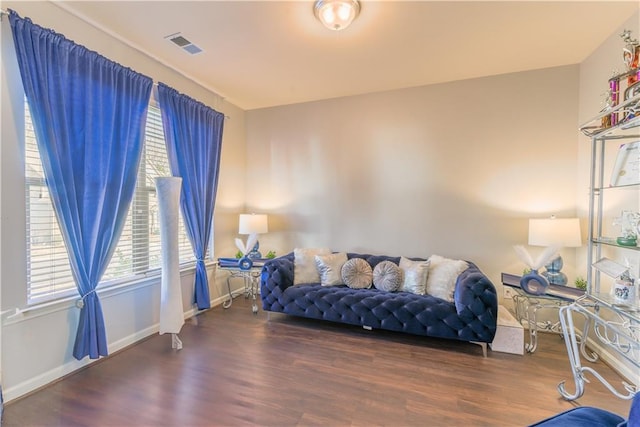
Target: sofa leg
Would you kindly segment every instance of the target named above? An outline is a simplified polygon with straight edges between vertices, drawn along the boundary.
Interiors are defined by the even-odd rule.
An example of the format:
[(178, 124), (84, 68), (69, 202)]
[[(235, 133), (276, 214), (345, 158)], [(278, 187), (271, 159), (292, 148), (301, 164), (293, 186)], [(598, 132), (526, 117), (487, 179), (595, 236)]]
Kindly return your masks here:
[(482, 348), (483, 353), (483, 357), (487, 358), (487, 343), (483, 342), (477, 342), (471, 341), (472, 344), (480, 345)]

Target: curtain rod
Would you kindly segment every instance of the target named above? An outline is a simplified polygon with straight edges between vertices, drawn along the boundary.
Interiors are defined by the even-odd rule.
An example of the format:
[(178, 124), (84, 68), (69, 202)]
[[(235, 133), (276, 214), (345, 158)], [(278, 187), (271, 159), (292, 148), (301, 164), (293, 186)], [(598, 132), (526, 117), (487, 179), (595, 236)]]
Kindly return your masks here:
[[(2, 17), (6, 15), (7, 17), (9, 14), (8, 10), (2, 9), (0, 7), (0, 22), (2, 21)], [(225, 101), (225, 97), (224, 97), (213, 91), (212, 90), (207, 88), (207, 90), (208, 90), (213, 93), (216, 97), (220, 98), (223, 102)], [(231, 119), (231, 117), (230, 116), (225, 114), (224, 117), (226, 119)], [(157, 86), (157, 82), (153, 82), (154, 86)]]
[(74, 9), (67, 4), (67, 2), (54, 1), (52, 4), (81, 20), (100, 31), (101, 31), (150, 58), (202, 87), (207, 90), (222, 98), (224, 98), (220, 93), (194, 77), (192, 77), (188, 74), (177, 69), (157, 56), (147, 51), (141, 46), (124, 37), (118, 33), (112, 30)]
[[(225, 99), (225, 98), (221, 96), (214, 92), (213, 92), (216, 97), (220, 98), (223, 103)], [(156, 90), (157, 89), (159, 82), (154, 80), (153, 82), (153, 86)], [(228, 115), (223, 113), (221, 114), (224, 114), (224, 119), (229, 120), (232, 118)], [(153, 97), (157, 97), (157, 93), (154, 89), (154, 93)], [(216, 109), (211, 107), (207, 106), (217, 112), (221, 112), (216, 110)], [(202, 103), (205, 105), (207, 104)], [(196, 98), (191, 98), (194, 99)], [(197, 101), (200, 102), (202, 101)]]

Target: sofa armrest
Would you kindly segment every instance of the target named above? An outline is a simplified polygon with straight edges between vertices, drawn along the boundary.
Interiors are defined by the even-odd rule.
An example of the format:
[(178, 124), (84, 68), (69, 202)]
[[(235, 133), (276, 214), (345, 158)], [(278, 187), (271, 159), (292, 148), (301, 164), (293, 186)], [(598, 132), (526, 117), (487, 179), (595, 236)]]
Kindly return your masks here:
[(263, 304), (263, 309), (268, 310), (275, 303), (277, 303), (278, 299), (285, 289), (293, 285), (294, 281), (294, 256), (292, 252), (288, 254), (265, 262), (264, 266), (261, 273), (261, 296)]
[(497, 293), (495, 287), (485, 274), (483, 274), (475, 264), (469, 262), (469, 267), (458, 276), (454, 295), (454, 299), (457, 313), (464, 320), (477, 332), (481, 330), (488, 330), (494, 334), (497, 326), (497, 316), (498, 306)]

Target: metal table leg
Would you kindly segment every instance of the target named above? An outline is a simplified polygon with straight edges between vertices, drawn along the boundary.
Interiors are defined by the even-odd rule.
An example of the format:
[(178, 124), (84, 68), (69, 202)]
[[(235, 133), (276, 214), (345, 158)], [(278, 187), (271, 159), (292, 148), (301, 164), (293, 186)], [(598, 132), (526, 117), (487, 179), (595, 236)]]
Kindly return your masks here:
[[(565, 302), (557, 299), (547, 298), (540, 296), (532, 296), (519, 294), (513, 296), (517, 320), (521, 323), (526, 322), (529, 333), (529, 342), (525, 344), (525, 348), (528, 353), (533, 353), (537, 350), (539, 331), (545, 331), (557, 333), (562, 333), (561, 322), (559, 321), (554, 322), (550, 321), (538, 321), (537, 314), (540, 309), (559, 309)], [(546, 300), (548, 303), (541, 302)]]
[[(560, 308), (559, 315), (571, 369), (573, 374), (575, 389), (575, 393), (569, 393), (566, 389), (564, 380), (557, 387), (557, 388), (562, 397), (568, 400), (574, 400), (582, 396), (584, 392), (584, 384), (586, 380), (583, 375), (583, 370), (581, 365), (577, 341), (570, 306)], [(584, 337), (588, 336), (588, 332), (585, 325)]]
[(224, 309), (226, 309), (230, 308), (233, 302), (233, 296), (231, 290), (230, 283), (230, 279), (234, 276), (230, 275), (226, 279), (228, 291), (228, 299), (224, 301), (222, 305)]
[(257, 300), (258, 284), (258, 277), (252, 275), (251, 281), (252, 299), (252, 310), (254, 314), (257, 314), (258, 310)]

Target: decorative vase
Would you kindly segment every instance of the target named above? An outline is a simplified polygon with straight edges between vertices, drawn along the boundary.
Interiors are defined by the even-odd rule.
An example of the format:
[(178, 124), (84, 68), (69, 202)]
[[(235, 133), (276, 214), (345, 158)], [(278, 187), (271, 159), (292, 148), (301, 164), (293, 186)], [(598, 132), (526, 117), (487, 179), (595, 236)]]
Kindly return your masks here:
[(523, 276), (520, 281), (520, 285), (522, 289), (526, 292), (530, 294), (537, 295), (541, 295), (545, 294), (547, 289), (549, 285), (549, 281), (544, 277), (538, 274), (537, 270), (532, 270), (531, 272)]
[(253, 261), (250, 257), (249, 255), (245, 255), (239, 260), (238, 264), (240, 269), (243, 270), (250, 270), (253, 265)]
[(159, 219), (161, 243), (161, 259), (162, 274), (161, 279), (160, 334), (169, 333), (175, 334), (179, 333), (184, 322), (184, 318), (179, 266), (178, 238), (179, 216), (179, 203), (181, 190), (182, 178), (178, 177), (162, 177), (156, 179), (156, 186), (159, 209)]

